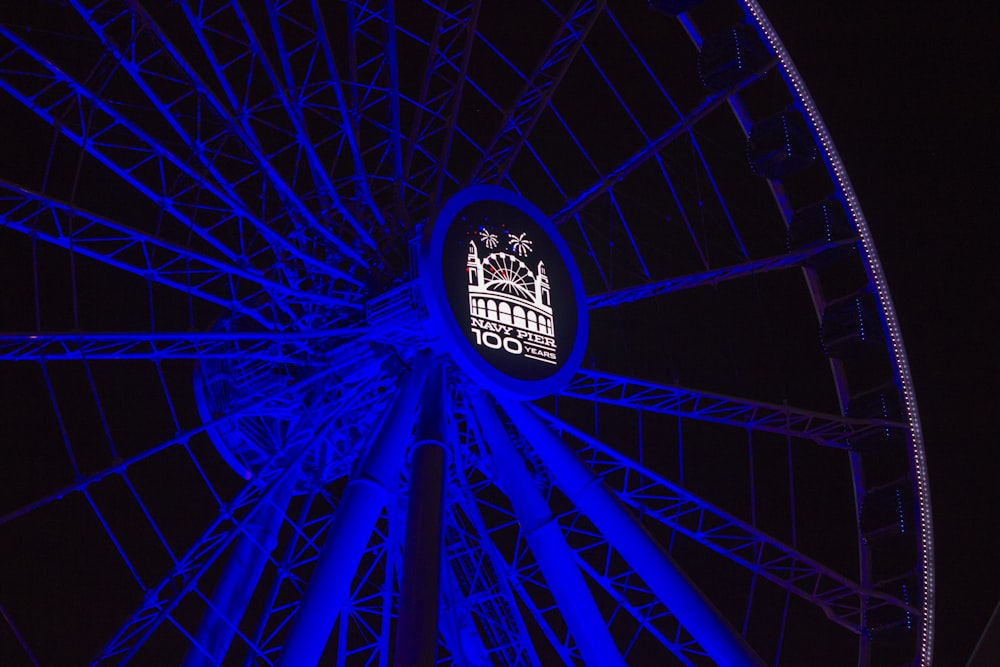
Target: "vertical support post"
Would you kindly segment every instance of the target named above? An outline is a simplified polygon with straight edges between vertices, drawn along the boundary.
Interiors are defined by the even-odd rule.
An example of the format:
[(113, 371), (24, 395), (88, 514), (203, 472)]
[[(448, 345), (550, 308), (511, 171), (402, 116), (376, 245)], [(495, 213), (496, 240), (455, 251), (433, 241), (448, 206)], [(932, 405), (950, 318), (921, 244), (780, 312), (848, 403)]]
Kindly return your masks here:
[(435, 362), (424, 387), (410, 464), (410, 482), (403, 559), (399, 621), (395, 646), (394, 667), (432, 667), (436, 661), (440, 593), (444, 492), (448, 453), (445, 442), (445, 423), (443, 367)]
[(717, 664), (727, 667), (759, 667), (764, 664), (743, 639), (677, 566), (671, 558), (607, 487), (535, 413), (520, 402), (510, 400), (502, 402), (504, 409), (536, 451), (552, 474), (556, 484), (605, 537)]
[(522, 531), (568, 626), (569, 630), (587, 665), (605, 667), (626, 666), (612, 638), (607, 623), (599, 611), (575, 558), (545, 500), (531, 477), (487, 395), (483, 392), (472, 391), (469, 397), (478, 423), (489, 448), (496, 471), (505, 492), (513, 507)]
[(277, 664), (281, 667), (314, 667), (320, 660), (338, 614), (350, 591), (350, 585), (379, 515), (385, 506), (397, 481), (406, 446), (411, 440), (411, 431), (422, 387), (427, 373), (430, 356), (429, 352), (421, 352), (404, 380), (393, 404), (364, 454), (357, 472), (347, 484), (288, 639)]
[(261, 499), (259, 508), (246, 524), (244, 532), (238, 539), (229, 557), (221, 578), (216, 586), (210, 604), (199, 626), (195, 640), (197, 645), (190, 648), (184, 660), (183, 667), (207, 667), (221, 665), (269, 557), (276, 545), (278, 532), (297, 480), (299, 466), (295, 464), (295, 470), (285, 471), (283, 480), (272, 490), (270, 498)]

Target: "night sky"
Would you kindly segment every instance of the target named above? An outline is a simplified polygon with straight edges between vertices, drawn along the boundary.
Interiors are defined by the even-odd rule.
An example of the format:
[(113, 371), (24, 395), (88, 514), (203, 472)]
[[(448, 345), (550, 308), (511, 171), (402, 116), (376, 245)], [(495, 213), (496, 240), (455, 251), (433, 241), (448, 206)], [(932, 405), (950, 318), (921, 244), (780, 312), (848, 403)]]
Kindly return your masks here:
[(931, 485), (936, 549), (937, 615), (935, 665), (965, 665), (1000, 595), (996, 565), (1000, 556), (996, 514), (1000, 507), (996, 478), (998, 466), (995, 400), (1000, 388), (1000, 359), (995, 342), (997, 287), (995, 260), (1000, 244), (995, 211), (1000, 199), (996, 163), (1000, 142), (993, 127), (1000, 110), (996, 76), (996, 30), (1000, 25), (1000, 6), (984, 2), (953, 3), (907, 2), (860, 3), (814, 0), (763, 3), (808, 85), (833, 136), (865, 212), (887, 275), (905, 340), (923, 424)]

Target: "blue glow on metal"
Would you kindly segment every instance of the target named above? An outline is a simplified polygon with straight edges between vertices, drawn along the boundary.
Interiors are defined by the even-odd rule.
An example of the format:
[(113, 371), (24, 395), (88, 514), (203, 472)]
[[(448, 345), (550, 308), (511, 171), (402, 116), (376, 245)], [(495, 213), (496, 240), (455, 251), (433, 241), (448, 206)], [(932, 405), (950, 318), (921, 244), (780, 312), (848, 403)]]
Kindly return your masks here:
[(427, 354), (420, 354), (404, 382), (396, 399), (371, 442), (361, 464), (344, 491), (314, 571), (278, 663), (279, 667), (295, 667), (318, 664), (342, 605), (349, 592), (350, 585), (377, 518), (384, 508), (398, 480), (398, 475), (416, 416), (421, 389), (425, 381), (430, 360)]
[(625, 664), (591, 595), (584, 579), (549, 507), (526, 469), (519, 453), (515, 450), (503, 425), (486, 395), (472, 392), (469, 397), (477, 420), (488, 445), (498, 476), (508, 498), (513, 505), (518, 522), (544, 575), (546, 583), (564, 613), (570, 632), (588, 664), (613, 666)]
[(772, 257), (752, 260), (744, 263), (713, 269), (685, 276), (669, 278), (589, 296), (586, 305), (591, 309), (620, 305), (692, 288), (718, 284), (725, 281), (782, 269), (800, 267), (805, 260), (835, 248), (850, 245), (857, 241), (851, 240), (817, 245)]
[(565, 495), (585, 514), (648, 585), (719, 665), (757, 667), (764, 664), (742, 638), (702, 595), (679, 569), (667, 553), (621, 504), (608, 489), (531, 410), (514, 401), (502, 400), (504, 409), (544, 461)]
[[(427, 397), (444, 371), (455, 384), (433, 401), (448, 423), (430, 438), (418, 426), (415, 446), (447, 448), (440, 633), (454, 663), (539, 665), (555, 656), (568, 664), (621, 665), (650, 637), (684, 664), (701, 664), (706, 653), (722, 664), (756, 664), (755, 656), (625, 509), (724, 558), (738, 575), (759, 576), (806, 601), (866, 642), (864, 615), (887, 607), (917, 626), (929, 661), (932, 581), (926, 481), (908, 370), (880, 268), (841, 165), (793, 69), (764, 19), (757, 22), (776, 50), (862, 235), (750, 260), (742, 237), (757, 230), (728, 201), (695, 135), (701, 121), (726, 104), (745, 128), (750, 123), (739, 95), (776, 66), (773, 58), (729, 90), (710, 94), (682, 113), (640, 48), (601, 0), (576, 0), (564, 14), (543, 1), (550, 29), (533, 68), (490, 41), (488, 26), (478, 26), (480, 3), (350, 1), (332, 9), (319, 0), (290, 0), (247, 11), (236, 1), (168, 3), (149, 13), (130, 0), (70, 0), (82, 38), (102, 60), (87, 79), (45, 54), (39, 32), (0, 25), (1, 88), (58, 137), (51, 153), (68, 152), (159, 217), (104, 217), (100, 203), (52, 185), (62, 165), (50, 157), (42, 193), (0, 180), (0, 225), (33, 248), (52, 246), (111, 268), (148, 291), (150, 332), (46, 332), (38, 305), (36, 333), (0, 334), (0, 360), (39, 366), (73, 475), (0, 516), (0, 526), (68, 497), (86, 502), (142, 598), (94, 664), (144, 661), (143, 643), (174, 631), (186, 642), (189, 666), (235, 660), (295, 667), (316, 665), (328, 644), (340, 663), (388, 664), (400, 601), (398, 557), (406, 511), (398, 493), (416, 415), (430, 415)], [(580, 369), (592, 310), (645, 301), (693, 288), (806, 265), (818, 254), (860, 242), (880, 319), (861, 333), (885, 341), (899, 366), (908, 423), (848, 418), (639, 380), (643, 358), (598, 341), (594, 365), (629, 363), (629, 376)], [(795, 497), (791, 490), (791, 547), (686, 489), (682, 459), (677, 483), (642, 464), (657, 443), (643, 431), (672, 437), (687, 421), (751, 436), (760, 431), (845, 451), (847, 437), (907, 428), (921, 514), (898, 524), (923, 540), (922, 578), (902, 587), (903, 600), (871, 586), (863, 556), (859, 583), (804, 555), (796, 543)], [(472, 186), (448, 201), (442, 220), (478, 197), (490, 196), (525, 212), (550, 238), (571, 276), (577, 339), (553, 376), (526, 380), (503, 364), (485, 364), (449, 309), (439, 238), (448, 224), (433, 227), (419, 262), (405, 251), (462, 183), (488, 182), (508, 187)], [(97, 369), (121, 360), (155, 374), (164, 434), (137, 447), (120, 436), (94, 382)], [(142, 470), (177, 454), (210, 500), (195, 540), (175, 542), (168, 519), (142, 497)], [(676, 142), (691, 154), (692, 172), (706, 177), (729, 225), (719, 225), (748, 261), (718, 268), (693, 229), (668, 150)], [(640, 139), (607, 161), (560, 90), (576, 86), (581, 52), (600, 75), (592, 82), (625, 111)], [(661, 186), (673, 222), (683, 221), (704, 270), (680, 277), (648, 239), (630, 187)], [(155, 582), (102, 503), (118, 477), (171, 567)], [(624, 39), (665, 116), (643, 119), (601, 43), (613, 26)], [(94, 440), (104, 462), (95, 471), (67, 401), (58, 374), (69, 365), (81, 371), (95, 404)], [(539, 304), (547, 275), (516, 231), (482, 228), (506, 246), (505, 272), (528, 267)], [(216, 330), (193, 332), (161, 328), (173, 313), (152, 301), (160, 286), (187, 303), (191, 328), (197, 303)], [(625, 453), (607, 445), (616, 412), (638, 420), (638, 446)], [(537, 397), (561, 410), (594, 413), (590, 429), (518, 402)], [(505, 76), (497, 90), (468, 64), (474, 51)], [(573, 253), (594, 258), (587, 297)], [(466, 106), (493, 119), (482, 127), (462, 127)], [(483, 348), (517, 347), (483, 326)], [(72, 309), (94, 295), (76, 287), (73, 267)], [(188, 603), (204, 611), (200, 627), (185, 618)], [(748, 594), (745, 627), (762, 596)], [(629, 258), (600, 239), (606, 228)], [(789, 208), (779, 185), (773, 189), (785, 219)], [(221, 568), (224, 573), (212, 596), (206, 582)], [(179, 368), (189, 383), (180, 391), (172, 383)], [(272, 555), (279, 527), (289, 540)], [(258, 620), (241, 618), (248, 607), (262, 610)], [(425, 79), (406, 81), (420, 61)], [(348, 19), (329, 31), (323, 17)], [(484, 271), (485, 252), (467, 266)], [(433, 626), (422, 639), (437, 645)]]
[(270, 496), (261, 499), (261, 509), (253, 515), (228, 556), (225, 570), (217, 585), (191, 648), (184, 661), (184, 667), (210, 667), (223, 661), (270, 556), (278, 542), (278, 532), (297, 480), (297, 468), (292, 467), (281, 483), (272, 489)]

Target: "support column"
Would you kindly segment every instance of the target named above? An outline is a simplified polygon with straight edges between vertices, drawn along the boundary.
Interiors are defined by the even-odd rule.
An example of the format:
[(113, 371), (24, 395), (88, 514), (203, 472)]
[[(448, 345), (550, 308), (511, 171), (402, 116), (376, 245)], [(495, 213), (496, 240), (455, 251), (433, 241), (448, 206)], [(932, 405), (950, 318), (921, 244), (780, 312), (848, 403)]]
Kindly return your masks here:
[(509, 400), (503, 402), (504, 409), (539, 455), (552, 474), (557, 485), (606, 538), (717, 664), (727, 667), (762, 667), (764, 663), (679, 568), (671, 558), (607, 487), (533, 411), (520, 402)]
[(612, 638), (607, 623), (600, 613), (576, 560), (546, 502), (534, 482), (488, 397), (485, 393), (472, 392), (470, 399), (477, 422), (488, 445), (497, 474), (504, 491), (511, 503), (523, 533), (566, 622), (572, 636), (587, 664), (596, 667), (624, 667), (625, 663)]
[(241, 536), (237, 539), (198, 630), (195, 638), (197, 645), (188, 650), (183, 667), (207, 667), (221, 665), (270, 555), (277, 543), (277, 536), (298, 476), (299, 465), (295, 464), (294, 470), (285, 471), (283, 480), (272, 490), (270, 497), (262, 499), (257, 510), (247, 523)]
[(318, 664), (338, 614), (350, 592), (350, 585), (379, 515), (385, 506), (397, 481), (405, 450), (411, 439), (411, 429), (430, 360), (429, 352), (421, 352), (415, 360), (414, 366), (402, 382), (400, 391), (363, 457), (357, 472), (347, 484), (289, 636), (278, 662), (279, 667), (314, 667)]
[(444, 494), (448, 455), (445, 440), (446, 425), (443, 368), (435, 362), (424, 388), (416, 431), (416, 440), (411, 453), (409, 492), (403, 559), (399, 619), (395, 646), (394, 667), (432, 667), (436, 661), (440, 593)]

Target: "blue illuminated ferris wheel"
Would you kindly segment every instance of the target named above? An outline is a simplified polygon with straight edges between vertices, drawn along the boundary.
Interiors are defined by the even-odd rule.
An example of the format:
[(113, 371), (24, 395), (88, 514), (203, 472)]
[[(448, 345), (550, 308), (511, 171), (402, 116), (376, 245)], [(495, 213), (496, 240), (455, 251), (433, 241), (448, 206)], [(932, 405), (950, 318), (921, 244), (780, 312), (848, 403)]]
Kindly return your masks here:
[(2, 467), (0, 490), (0, 663), (12, 665), (586, 665), (930, 664), (933, 620), (933, 544), (920, 428), (902, 341), (870, 233), (835, 149), (787, 53), (754, 0), (379, 1), (63, 0), (3, 8), (0, 19), (4, 162), (0, 168)]

